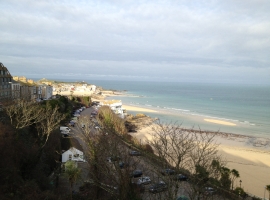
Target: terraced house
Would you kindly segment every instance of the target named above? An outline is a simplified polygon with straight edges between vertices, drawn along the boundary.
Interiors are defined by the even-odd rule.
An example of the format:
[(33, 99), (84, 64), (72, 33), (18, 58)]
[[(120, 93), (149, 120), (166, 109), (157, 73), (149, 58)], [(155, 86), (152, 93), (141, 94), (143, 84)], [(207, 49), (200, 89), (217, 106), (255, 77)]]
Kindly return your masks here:
[(12, 94), (11, 84), (12, 82), (12, 77), (7, 68), (1, 63), (0, 64), (0, 102), (2, 102), (11, 98)]

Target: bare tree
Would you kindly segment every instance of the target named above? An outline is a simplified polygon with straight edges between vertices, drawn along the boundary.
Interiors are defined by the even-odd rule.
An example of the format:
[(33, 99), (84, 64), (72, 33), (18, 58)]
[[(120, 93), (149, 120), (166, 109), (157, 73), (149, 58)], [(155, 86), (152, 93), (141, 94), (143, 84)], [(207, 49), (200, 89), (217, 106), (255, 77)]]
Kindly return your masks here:
[(40, 115), (36, 118), (39, 118), (35, 121), (38, 121), (37, 125), (37, 129), (40, 137), (45, 137), (45, 140), (42, 146), (43, 147), (44, 147), (50, 135), (59, 125), (62, 120), (65, 119), (66, 115), (59, 112), (59, 108), (56, 106), (54, 109), (47, 101), (45, 108), (41, 109), (42, 111), (42, 115)]
[(45, 115), (43, 115), (43, 111), (44, 112), (40, 105), (41, 104), (25, 101), (27, 100), (19, 99), (21, 100), (17, 100), (13, 103), (5, 107), (5, 110), (10, 119), (12, 125), (17, 129), (21, 129), (41, 121), (45, 118)]
[(162, 178), (168, 183), (169, 187), (167, 193), (167, 197), (171, 199), (176, 199), (179, 193), (179, 187), (184, 188), (185, 192), (189, 194), (190, 199), (196, 199), (204, 192), (204, 188), (208, 182), (209, 178), (214, 176), (214, 171), (212, 167), (212, 160), (220, 160), (220, 157), (217, 153), (217, 148), (218, 146), (215, 141), (215, 135), (206, 133), (202, 131), (188, 130), (181, 128), (181, 125), (169, 123), (170, 124), (164, 124), (157, 122), (153, 127), (152, 139), (147, 142), (153, 147), (155, 154), (159, 156), (160, 160), (163, 161), (163, 168), (169, 168), (171, 167), (175, 169), (176, 173), (189, 173), (192, 180), (193, 184), (179, 185), (179, 182), (173, 180), (174, 176), (166, 176)]

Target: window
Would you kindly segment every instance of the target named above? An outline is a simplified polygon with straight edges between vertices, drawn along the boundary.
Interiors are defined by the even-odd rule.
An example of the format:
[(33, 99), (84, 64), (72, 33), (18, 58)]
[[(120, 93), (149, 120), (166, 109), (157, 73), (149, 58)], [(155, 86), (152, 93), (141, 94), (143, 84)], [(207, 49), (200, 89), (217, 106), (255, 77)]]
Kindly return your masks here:
[(73, 159), (72, 158), (72, 154), (69, 154), (69, 160)]

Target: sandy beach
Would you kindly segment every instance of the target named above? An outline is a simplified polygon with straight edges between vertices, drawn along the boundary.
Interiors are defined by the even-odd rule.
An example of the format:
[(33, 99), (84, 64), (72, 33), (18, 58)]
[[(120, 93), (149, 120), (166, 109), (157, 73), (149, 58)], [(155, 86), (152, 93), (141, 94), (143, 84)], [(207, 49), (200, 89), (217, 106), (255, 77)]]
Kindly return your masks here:
[[(243, 187), (245, 191), (256, 196), (263, 197), (264, 193), (264, 186), (270, 184), (270, 139), (261, 138), (257, 138), (249, 136), (240, 135), (227, 133), (211, 133), (216, 135), (216, 140), (219, 145), (219, 152), (223, 158), (227, 161), (227, 167), (231, 169), (235, 169), (239, 171), (240, 175), (240, 179), (235, 180), (235, 186), (239, 186), (239, 181), (242, 180), (241, 186)], [(147, 126), (138, 130), (136, 133), (131, 134), (138, 139), (143, 143), (147, 140), (151, 140), (152, 136), (150, 134), (152, 130), (151, 127)], [(140, 107), (127, 105), (122, 105), (128, 112), (130, 111), (138, 113), (142, 113), (146, 112), (151, 113), (158, 113), (158, 111)], [(227, 121), (208, 118), (202, 118), (201, 121), (212, 123), (225, 126), (236, 126), (240, 125)], [(116, 93), (108, 91), (101, 96), (97, 99), (91, 99), (99, 101), (109, 96), (122, 95), (122, 93)], [(75, 91), (73, 95), (76, 96), (89, 96), (93, 93), (87, 93), (83, 92)], [(71, 92), (66, 92), (66, 94), (62, 93), (60, 94), (69, 96)]]
[(122, 107), (128, 111), (143, 112), (149, 112), (153, 113), (157, 112), (157, 111), (149, 109), (137, 107), (135, 106), (123, 105)]
[[(270, 139), (261, 138), (257, 138), (234, 134), (220, 133), (212, 133), (216, 135), (216, 140), (219, 145), (219, 152), (223, 158), (227, 161), (227, 167), (231, 169), (235, 169), (239, 171), (240, 175), (240, 178), (236, 180), (234, 185), (239, 187), (239, 181), (242, 180), (241, 186), (243, 187), (245, 191), (256, 196), (263, 197), (264, 193), (264, 186), (270, 184)], [(151, 134), (152, 132), (151, 127), (145, 127), (140, 129), (135, 133), (131, 134), (143, 143), (152, 138)], [(212, 119), (203, 119), (211, 123), (216, 123), (225, 125), (229, 126), (233, 126), (237, 125), (230, 122)], [(128, 111), (134, 111), (141, 112), (145, 111), (144, 108), (124, 106)]]

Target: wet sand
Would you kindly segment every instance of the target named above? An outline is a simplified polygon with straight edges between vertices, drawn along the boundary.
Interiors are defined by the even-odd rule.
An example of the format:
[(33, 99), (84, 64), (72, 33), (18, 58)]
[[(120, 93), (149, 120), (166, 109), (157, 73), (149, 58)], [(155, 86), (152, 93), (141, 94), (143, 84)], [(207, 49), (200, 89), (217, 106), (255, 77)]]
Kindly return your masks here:
[(226, 121), (213, 119), (204, 119), (204, 121), (212, 123), (224, 125), (231, 126), (236, 126), (236, 124)]

